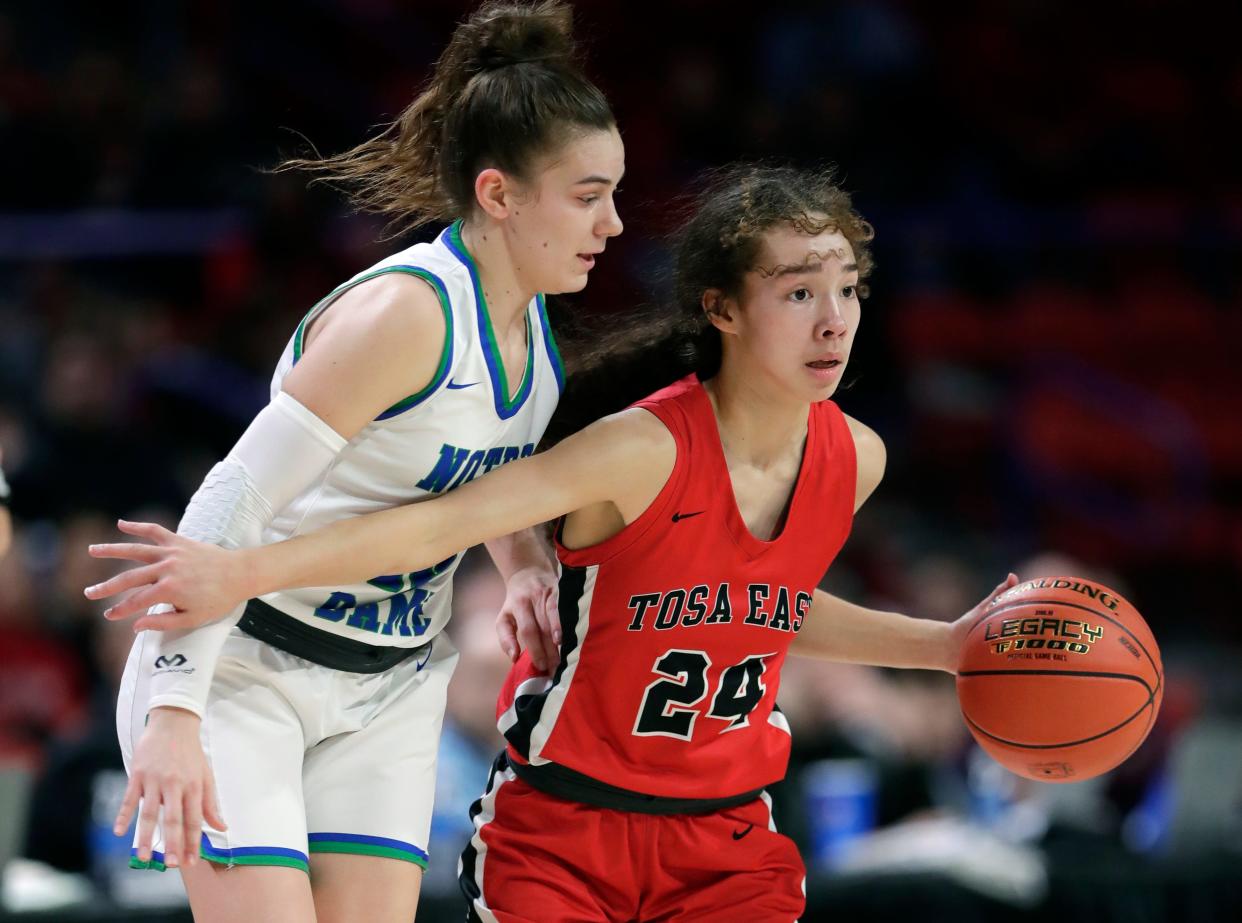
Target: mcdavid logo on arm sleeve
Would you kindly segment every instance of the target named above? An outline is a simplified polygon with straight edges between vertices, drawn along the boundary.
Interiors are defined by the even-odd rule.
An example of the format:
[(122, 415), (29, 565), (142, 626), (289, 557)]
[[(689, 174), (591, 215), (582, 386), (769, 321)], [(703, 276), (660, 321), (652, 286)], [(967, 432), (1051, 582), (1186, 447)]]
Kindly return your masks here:
[(155, 672), (170, 672), (193, 673), (195, 668), (185, 666), (189, 659), (180, 653), (171, 655), (158, 655), (154, 662)]

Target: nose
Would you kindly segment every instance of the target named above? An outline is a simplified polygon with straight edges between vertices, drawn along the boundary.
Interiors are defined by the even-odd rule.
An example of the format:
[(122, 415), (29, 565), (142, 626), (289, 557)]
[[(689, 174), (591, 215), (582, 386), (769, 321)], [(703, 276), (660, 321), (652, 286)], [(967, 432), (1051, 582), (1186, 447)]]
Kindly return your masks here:
[(816, 332), (817, 338), (828, 340), (835, 338), (843, 338), (848, 331), (847, 323), (836, 298), (830, 298), (828, 302), (824, 313), (819, 320)]
[(606, 209), (596, 229), (599, 236), (608, 237), (615, 237), (622, 233), (624, 227), (619, 215), (614, 199), (609, 195)]

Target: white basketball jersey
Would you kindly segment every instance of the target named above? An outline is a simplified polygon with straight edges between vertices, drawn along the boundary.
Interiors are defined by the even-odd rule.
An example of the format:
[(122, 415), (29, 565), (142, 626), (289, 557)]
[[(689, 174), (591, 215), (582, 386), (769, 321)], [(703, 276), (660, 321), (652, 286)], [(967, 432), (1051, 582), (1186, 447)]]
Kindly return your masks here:
[[(461, 240), (459, 221), (430, 243), (418, 244), (387, 258), (348, 281), (315, 305), (298, 327), (278, 363), (272, 384), (272, 396), (278, 393), (285, 376), (301, 356), (305, 332), (311, 322), (348, 288), (384, 273), (402, 272), (421, 277), (437, 291), (448, 333), (435, 377), (424, 389), (383, 412), (348, 443), (323, 478), (281, 510), (263, 536), (268, 543), (318, 529), (330, 522), (437, 496), (510, 461), (533, 454), (557, 404), (564, 379), (560, 358), (550, 329), (543, 297), (533, 298), (526, 311), (527, 354), (524, 374), (518, 388), (509, 387), (487, 311), (477, 269)], [(386, 646), (416, 646), (427, 642), (443, 628), (451, 612), (451, 580), (460, 558), (460, 553), (416, 573), (376, 575), (365, 583), (288, 590), (262, 596), (263, 601), (309, 625), (359, 641)]]

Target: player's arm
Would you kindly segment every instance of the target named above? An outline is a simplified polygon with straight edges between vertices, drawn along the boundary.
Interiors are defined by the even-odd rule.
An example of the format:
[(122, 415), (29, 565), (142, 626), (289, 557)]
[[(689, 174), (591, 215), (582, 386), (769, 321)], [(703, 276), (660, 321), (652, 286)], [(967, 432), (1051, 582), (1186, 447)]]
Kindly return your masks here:
[(790, 646), (790, 653), (819, 659), (900, 668), (917, 668), (953, 671), (955, 659), (949, 647), (952, 624), (863, 607), (816, 589), (811, 606)]
[[(866, 608), (819, 590), (814, 591), (812, 605), (790, 647), (790, 653), (820, 659), (897, 668), (919, 668), (954, 672), (963, 631), (969, 626), (991, 599), (1017, 581), (1012, 574), (976, 607), (952, 623), (912, 617), (899, 613)], [(883, 478), (887, 452), (879, 435), (860, 422), (847, 416), (846, 420), (854, 439), (857, 463), (855, 512), (865, 503)]]
[(895, 668), (917, 668), (955, 672), (960, 648), (966, 633), (994, 598), (1017, 583), (1017, 577), (1011, 574), (976, 606), (952, 623), (912, 617), (898, 613), (866, 608), (819, 590), (814, 591), (812, 605), (790, 647), (790, 653), (826, 660)]
[(676, 461), (676, 443), (661, 422), (643, 410), (628, 410), (598, 422), (543, 453), (512, 462), (442, 497), (334, 522), (321, 529), (282, 542), (232, 551), (187, 541), (150, 524), (128, 524), (126, 530), (150, 539), (157, 544), (98, 546), (93, 554), (143, 561), (146, 565), (90, 589), (94, 599), (141, 586), (141, 590), (115, 607), (118, 618), (158, 600), (198, 614), (223, 612), (245, 599), (284, 588), (339, 584), (365, 580), (377, 573), (411, 571), (428, 567), (461, 549), (556, 518), (568, 512), (601, 504), (614, 504), (625, 522), (632, 522), (660, 492)]
[(502, 578), (508, 580), (523, 569), (540, 568), (555, 569), (555, 555), (548, 536), (546, 526), (539, 525), (510, 534), (490, 539), (483, 543)]
[(854, 441), (856, 454), (857, 469), (854, 511), (858, 511), (877, 488), (883, 477), (886, 465), (886, 448), (881, 438), (873, 429), (845, 414), (845, 419)]
[(603, 421), (565, 440), (547, 452), (512, 462), (442, 497), (333, 523), (326, 528), (262, 549), (248, 549), (237, 557), (239, 577), (253, 590), (352, 582), (366, 579), (366, 575), (421, 569), (449, 556), (456, 550), (542, 523), (579, 508), (616, 499), (613, 495), (623, 485), (626, 469), (640, 461), (638, 450), (618, 429), (624, 429), (625, 422)]

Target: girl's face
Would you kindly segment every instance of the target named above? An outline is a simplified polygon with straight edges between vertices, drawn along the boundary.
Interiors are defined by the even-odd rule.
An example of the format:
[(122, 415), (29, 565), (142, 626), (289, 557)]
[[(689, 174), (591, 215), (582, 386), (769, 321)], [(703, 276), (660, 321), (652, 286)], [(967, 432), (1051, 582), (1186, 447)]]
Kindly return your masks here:
[(787, 224), (768, 230), (762, 240), (755, 267), (745, 274), (739, 299), (724, 298), (720, 303), (727, 317), (716, 314), (713, 321), (725, 337), (726, 362), (734, 352), (749, 376), (756, 376), (799, 398), (813, 402), (826, 399), (834, 393), (842, 377), (860, 319), (858, 266), (850, 243), (841, 233), (833, 231), (810, 236)]
[(519, 280), (527, 290), (553, 294), (581, 291), (585, 286), (597, 255), (603, 252), (608, 239), (621, 233), (623, 226), (617, 212), (614, 196), (624, 171), (624, 148), (616, 128), (579, 135), (541, 162), (536, 177), (515, 196), (507, 219), (503, 225)]

